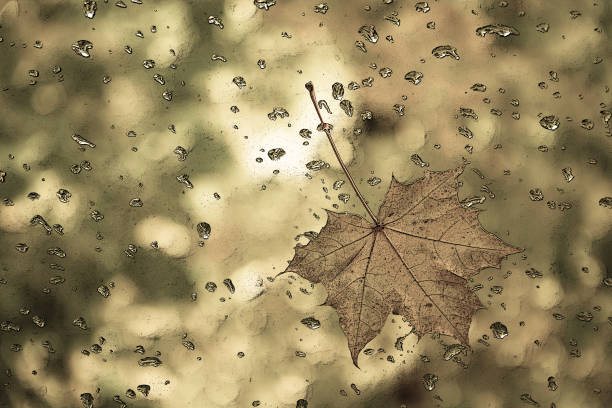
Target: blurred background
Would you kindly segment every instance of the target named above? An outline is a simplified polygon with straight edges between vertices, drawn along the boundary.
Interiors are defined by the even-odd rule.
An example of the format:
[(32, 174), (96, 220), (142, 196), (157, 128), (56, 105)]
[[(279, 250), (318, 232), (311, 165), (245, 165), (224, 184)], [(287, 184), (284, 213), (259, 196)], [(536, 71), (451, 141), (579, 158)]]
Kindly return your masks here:
[[(160, 1), (0, 0), (0, 406), (13, 407), (347, 407), (610, 407), (612, 203), (610, 104), (612, 2), (602, 1), (445, 0), (422, 2), (399, 0), (328, 0), (322, 3), (292, 0)], [(324, 305), (326, 290), (295, 275), (282, 275), (297, 243), (305, 243), (326, 224), (325, 209), (366, 215), (334, 157), (303, 84), (310, 80), (332, 114), (322, 111), (342, 155), (366, 199), (377, 211), (393, 175), (403, 183), (422, 177), (424, 169), (443, 170), (470, 162), (461, 179), (460, 199), (479, 208), (482, 227), (525, 251), (504, 261), (501, 269), (484, 270), (470, 283), (486, 308), (475, 313), (470, 332), (470, 348), (461, 349), (451, 337), (426, 336), (418, 340), (401, 316), (390, 316), (381, 334), (369, 344), (354, 367), (335, 311)], [(490, 328), (495, 321), (507, 326), (508, 335), (497, 339)], [(321, 326), (313, 330), (300, 321), (312, 316)]]

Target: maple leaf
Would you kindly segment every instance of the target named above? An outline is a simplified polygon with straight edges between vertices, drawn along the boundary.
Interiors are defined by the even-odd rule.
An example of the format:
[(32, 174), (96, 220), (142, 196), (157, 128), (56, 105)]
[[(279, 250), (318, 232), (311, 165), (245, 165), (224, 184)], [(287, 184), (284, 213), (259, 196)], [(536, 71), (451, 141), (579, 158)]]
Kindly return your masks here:
[[(321, 128), (327, 135), (339, 161), (356, 193), (372, 219), (372, 223), (358, 215), (327, 211), (327, 222), (316, 238), (304, 246), (296, 246), (294, 256), (284, 273), (292, 272), (312, 282), (323, 284), (327, 291), (326, 305), (336, 309), (341, 327), (347, 338), (351, 357), (356, 367), (359, 353), (381, 330), (389, 314), (393, 313), (406, 317), (419, 337), (429, 333), (437, 333), (454, 337), (463, 344), (468, 345), (468, 333), (473, 314), (484, 305), (467, 285), (467, 280), (483, 269), (491, 267), (500, 268), (502, 259), (523, 250), (507, 244), (493, 234), (483, 229), (478, 220), (479, 209), (463, 207), (458, 198), (458, 177), (463, 171), (464, 166), (444, 171), (426, 171), (424, 177), (409, 184), (402, 184), (393, 177), (377, 217), (368, 207), (339, 156), (331, 137), (331, 126), (321, 120)], [(307, 86), (315, 103), (314, 91), (310, 82)]]

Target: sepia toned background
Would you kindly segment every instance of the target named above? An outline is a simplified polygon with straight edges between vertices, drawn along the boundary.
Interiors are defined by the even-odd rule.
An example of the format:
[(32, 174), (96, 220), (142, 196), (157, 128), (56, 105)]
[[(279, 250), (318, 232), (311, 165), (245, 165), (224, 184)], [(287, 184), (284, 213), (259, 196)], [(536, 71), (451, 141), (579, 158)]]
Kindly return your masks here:
[[(81, 394), (90, 393), (95, 407), (295, 407), (301, 398), (311, 407), (521, 407), (610, 407), (612, 305), (611, 292), (612, 222), (611, 132), (605, 120), (610, 104), (612, 2), (605, 1), (431, 0), (427, 12), (404, 0), (327, 0), (315, 13), (316, 1), (279, 0), (266, 11), (251, 0), (142, 0), (141, 4), (98, 0), (95, 17), (86, 18), (81, 0), (0, 0), (0, 171), (6, 173), (0, 193), (0, 407), (81, 407)], [(418, 340), (401, 316), (390, 316), (381, 334), (368, 345), (355, 368), (335, 311), (323, 305), (326, 290), (295, 275), (281, 275), (297, 244), (309, 242), (303, 233), (322, 229), (326, 209), (366, 214), (347, 182), (337, 191), (333, 182), (346, 180), (323, 133), (315, 131), (318, 119), (303, 84), (313, 81), (318, 98), (326, 100), (333, 114), (322, 113), (334, 127), (333, 137), (369, 205), (379, 207), (392, 175), (404, 183), (422, 177), (424, 169), (410, 158), (416, 153), (433, 170), (446, 170), (469, 160), (459, 198), (484, 197), (480, 219), (484, 228), (525, 251), (504, 260), (501, 270), (483, 270), (471, 283), (486, 308), (475, 313), (470, 332), (470, 349), (445, 360), (456, 339), (428, 335)], [(513, 26), (520, 35), (478, 37), (476, 28), (492, 23)], [(331, 96), (334, 82), (340, 82), (355, 111), (350, 118)], [(37, 214), (64, 228), (64, 236), (29, 222)], [(456, 48), (460, 59), (433, 57), (432, 48), (449, 44)], [(367, 23), (376, 26), (378, 42), (369, 42), (357, 32)], [(93, 43), (86, 59), (70, 48), (81, 39)], [(502, 339), (494, 338), (490, 325), (501, 321), (510, 333)], [(557, 130), (544, 129), (539, 120), (552, 114), (560, 120)], [(203, 221), (211, 226), (210, 238), (200, 240), (196, 226)], [(140, 358), (155, 356), (163, 363), (157, 367), (139, 366)], [(403, 78), (410, 70), (424, 74), (418, 86)], [(81, 148), (70, 136), (78, 133), (96, 146)], [(431, 392), (422, 383), (427, 373), (439, 379)], [(70, 167), (88, 160), (92, 169), (73, 174)], [(313, 331), (299, 321), (310, 316), (321, 322)], [(267, 118), (276, 106), (287, 110), (289, 117)], [(330, 165), (315, 171), (305, 165), (320, 159)], [(473, 108), (478, 119), (461, 117), (460, 108)], [(63, 204), (55, 193), (66, 188), (72, 196)], [(280, 147), (286, 154), (273, 161), (267, 152)], [(458, 133), (460, 125), (474, 132), (471, 140)], [(184, 161), (174, 151), (179, 145), (189, 153)], [(59, 247), (66, 253), (63, 259), (47, 251)], [(145, 384), (151, 386), (147, 398), (136, 389)], [(485, 93), (470, 89), (476, 82), (486, 85)], [(176, 180), (186, 173), (193, 189)], [(561, 170), (569, 167), (574, 177), (569, 183)], [(301, 128), (313, 131), (310, 140), (300, 136)], [(385, 79), (378, 72), (387, 66), (393, 73)], [(105, 216), (98, 222), (90, 216), (95, 209)], [(373, 77), (371, 88), (360, 85), (366, 77)], [(141, 198), (142, 207), (129, 206), (133, 198)], [(351, 195), (346, 204), (337, 197), (341, 192)], [(235, 76), (245, 79), (242, 89), (233, 82)], [(103, 285), (111, 292), (106, 298), (97, 290)], [(217, 284), (214, 293), (205, 288), (208, 281)], [(15, 249), (20, 242), (28, 246), (27, 253)], [(400, 24), (387, 20), (396, 11)], [(234, 294), (222, 283), (232, 280)], [(407, 335), (400, 350), (395, 340)], [(367, 53), (354, 45), (363, 40)], [(164, 86), (152, 78), (163, 74)], [(88, 326), (73, 323), (81, 316)], [(361, 88), (348, 90), (352, 80)], [(154, 69), (142, 64), (154, 59)], [(161, 95), (171, 90), (171, 101)]]

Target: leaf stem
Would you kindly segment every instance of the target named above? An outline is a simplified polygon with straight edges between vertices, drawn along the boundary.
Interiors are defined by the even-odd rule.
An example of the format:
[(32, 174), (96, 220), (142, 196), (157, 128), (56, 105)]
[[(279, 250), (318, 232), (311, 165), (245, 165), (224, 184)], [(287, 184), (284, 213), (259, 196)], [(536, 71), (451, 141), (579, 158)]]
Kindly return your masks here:
[(304, 85), (309, 92), (314, 107), (321, 122), (320, 129), (324, 131), (326, 134), (337, 159), (341, 167), (348, 179), (353, 189), (364, 207), (376, 225), (380, 225), (378, 220), (366, 202), (356, 185), (352, 177), (344, 163), (331, 136), (331, 125), (325, 122), (324, 121), (317, 103), (313, 84), (310, 81)]

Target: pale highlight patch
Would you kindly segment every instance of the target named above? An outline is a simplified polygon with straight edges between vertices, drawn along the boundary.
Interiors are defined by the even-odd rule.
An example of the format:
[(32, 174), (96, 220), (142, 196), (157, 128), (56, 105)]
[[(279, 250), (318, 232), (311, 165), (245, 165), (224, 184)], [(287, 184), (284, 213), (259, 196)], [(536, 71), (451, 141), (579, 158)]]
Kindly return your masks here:
[(47, 85), (40, 85), (35, 91), (32, 97), (31, 102), (33, 108), (35, 112), (41, 115), (47, 115), (53, 112), (62, 106), (66, 99), (66, 92), (62, 84), (49, 84)]
[(116, 311), (108, 310), (104, 312), (104, 317), (106, 324), (116, 327), (121, 327), (127, 332), (139, 337), (161, 336), (170, 334), (176, 330), (181, 326), (180, 320), (177, 311), (171, 308), (163, 308), (158, 305), (155, 306), (142, 304), (128, 306), (120, 313), (116, 313)]
[(180, 258), (188, 256), (197, 238), (197, 232), (191, 231), (185, 226), (177, 223), (166, 217), (160, 216), (150, 216), (137, 224), (134, 230), (134, 235), (138, 245), (145, 247), (149, 247), (151, 242), (157, 241), (159, 246), (159, 250), (171, 257)]

